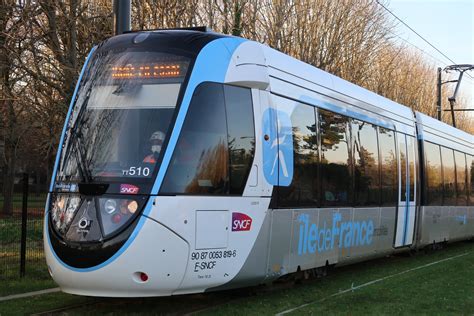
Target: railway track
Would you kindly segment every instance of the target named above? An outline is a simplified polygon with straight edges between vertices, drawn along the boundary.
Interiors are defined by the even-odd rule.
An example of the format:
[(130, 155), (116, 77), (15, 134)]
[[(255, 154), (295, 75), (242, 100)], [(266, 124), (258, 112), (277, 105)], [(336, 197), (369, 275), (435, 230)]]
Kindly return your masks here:
[[(242, 300), (255, 296), (268, 294), (269, 292), (280, 291), (298, 286), (293, 278), (275, 283), (270, 286), (260, 286), (243, 288), (225, 291), (165, 297), (135, 298), (94, 298), (89, 302), (81, 303), (77, 303), (32, 314), (35, 316), (58, 315), (64, 315), (69, 312), (86, 313), (90, 313), (92, 308), (95, 314), (123, 312), (122, 307), (127, 307), (127, 313), (142, 314), (149, 314), (150, 313), (164, 315), (194, 315), (202, 312), (209, 311), (220, 306), (231, 303), (235, 304)], [(316, 278), (311, 277), (307, 279), (302, 279), (299, 283), (313, 282)], [(134, 306), (137, 309), (133, 310)]]
[[(70, 312), (75, 312), (79, 313), (86, 312), (90, 312), (92, 308), (95, 313), (111, 313), (124, 311), (122, 309), (125, 305), (128, 311), (136, 313), (154, 313), (168, 315), (192, 315), (232, 302), (236, 302), (256, 294), (255, 288), (243, 288), (245, 289), (231, 290), (222, 292), (198, 294), (193, 294), (181, 296), (142, 298), (95, 298), (88, 302), (77, 303), (32, 314), (35, 316), (58, 315), (64, 315)], [(135, 311), (132, 310), (136, 307)]]
[[(212, 312), (213, 309), (228, 304), (238, 305), (240, 301), (244, 301), (251, 298), (260, 296), (264, 297), (271, 292), (275, 292), (294, 289), (302, 285), (307, 285), (313, 282), (318, 282), (319, 278), (324, 276), (316, 272), (309, 274), (300, 273), (299, 275), (295, 274), (293, 278), (289, 278), (277, 281), (270, 286), (247, 287), (247, 288), (226, 291), (165, 297), (135, 298), (90, 298), (85, 302), (77, 303), (38, 312), (31, 315), (59, 315), (93, 313), (96, 314), (116, 314), (114, 313), (139, 314), (182, 315), (194, 315), (203, 312)], [(441, 260), (417, 268), (402, 272), (402, 274), (429, 266), (445, 261)], [(398, 274), (386, 276), (378, 280), (367, 282), (368, 285), (399, 275)], [(341, 292), (334, 293), (330, 297), (344, 293), (356, 289), (351, 286), (351, 288)], [(392, 258), (386, 258), (382, 259), (377, 259), (376, 262), (382, 262), (394, 260)], [(462, 254), (445, 260), (450, 260), (459, 256), (463, 256), (466, 254)], [(362, 287), (367, 284), (362, 284), (357, 287)], [(406, 256), (406, 254), (401, 254), (398, 256)]]
[(86, 306), (92, 306), (99, 303), (104, 299), (99, 299), (91, 302), (80, 303), (68, 305), (63, 307), (53, 309), (37, 313), (30, 314), (33, 316), (39, 316), (54, 315), (58, 315), (71, 310), (82, 308)]

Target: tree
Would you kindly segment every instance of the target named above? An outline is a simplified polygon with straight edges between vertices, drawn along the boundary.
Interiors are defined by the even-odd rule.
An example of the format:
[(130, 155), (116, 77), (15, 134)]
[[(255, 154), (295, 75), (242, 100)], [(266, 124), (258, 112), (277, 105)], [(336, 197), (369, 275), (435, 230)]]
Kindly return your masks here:
[(12, 214), (13, 210), (13, 196), (15, 172), (16, 171), (18, 150), (25, 132), (28, 126), (22, 119), (25, 115), (27, 105), (24, 99), (20, 97), (27, 89), (27, 85), (26, 80), (28, 79), (22, 71), (18, 69), (18, 63), (25, 50), (27, 17), (34, 14), (31, 9), (31, 5), (30, 1), (19, 3), (11, 1), (2, 1), (0, 9), (0, 25), (1, 29), (0, 38), (0, 120), (0, 130), (3, 147), (2, 157), (0, 157), (3, 167), (3, 194), (4, 198), (3, 209), (3, 213), (8, 214)]
[(0, 14), (0, 22), (3, 30), (0, 35), (0, 48), (2, 52), (0, 61), (2, 104), (2, 137), (5, 147), (2, 159), (4, 165), (3, 178), (4, 212), (11, 213), (11, 202), (15, 174), (20, 168), (24, 170), (35, 161), (37, 165), (44, 165), (49, 179), (64, 120), (80, 69), (87, 54), (93, 45), (112, 35), (112, 13), (110, 1), (71, 0), (65, 1), (46, 0), (41, 2), (29, 1), (11, 1), (3, 2)]
[[(218, 32), (240, 36), (261, 42), (301, 60), (419, 111), (435, 117), (436, 66), (428, 62), (421, 54), (392, 40), (395, 21), (373, 0), (302, 0), (298, 1), (278, 0), (133, 0), (132, 5), (132, 29), (140, 30), (206, 25)], [(4, 210), (10, 214), (15, 172), (36, 170), (49, 180), (65, 117), (81, 67), (92, 46), (111, 36), (113, 27), (112, 0), (21, 0), (3, 0), (0, 4), (0, 164), (3, 184)], [(469, 113), (457, 112), (458, 127), (474, 133), (473, 120)], [(466, 102), (461, 95), (458, 102), (460, 108), (466, 107)], [(450, 91), (444, 89), (443, 99), (446, 100)], [(449, 122), (448, 113), (443, 113), (444, 121)]]

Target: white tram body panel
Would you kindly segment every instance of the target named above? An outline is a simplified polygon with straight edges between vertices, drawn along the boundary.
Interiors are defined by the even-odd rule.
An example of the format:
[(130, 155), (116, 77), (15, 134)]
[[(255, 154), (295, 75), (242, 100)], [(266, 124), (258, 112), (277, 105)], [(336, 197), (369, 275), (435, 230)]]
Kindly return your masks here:
[[(441, 241), (471, 238), (474, 234), (474, 205), (446, 207), (420, 207), (420, 161), (417, 140), (434, 142), (473, 155), (473, 136), (459, 131), (412, 110), (261, 44), (233, 37), (222, 37), (211, 41), (203, 46), (196, 58), (170, 132), (160, 168), (150, 189), (149, 197), (130, 235), (113, 255), (101, 263), (86, 267), (73, 267), (58, 256), (48, 213), (45, 222), (45, 252), (51, 274), (63, 291), (82, 295), (105, 296), (159, 296), (192, 293), (231, 288), (269, 282), (289, 273), (331, 265), (341, 265)], [(395, 143), (394, 162), (398, 178), (397, 202), (364, 207), (307, 205), (303, 207), (278, 206), (275, 197), (278, 187), (289, 187), (293, 180), (292, 116), (300, 105), (305, 105), (305, 111), (327, 111), (334, 114), (390, 131)], [(161, 194), (166, 183), (167, 171), (175, 162), (173, 154), (178, 151), (195, 90), (204, 82), (213, 82), (250, 89), (255, 137), (252, 160), (241, 196), (231, 196)], [(329, 200), (334, 199), (329, 190), (320, 195)], [(314, 129), (318, 132), (321, 117), (317, 116)], [(146, 274), (146, 280), (140, 278), (142, 273)], [(56, 183), (49, 197), (54, 195)]]
[[(168, 228), (150, 219), (143, 218), (140, 232), (135, 239), (132, 245), (112, 262), (96, 269), (86, 270), (80, 270), (55, 263), (59, 260), (50, 251), (46, 251), (46, 258), (52, 276), (64, 292), (81, 295), (94, 296), (142, 297), (149, 296), (168, 296), (178, 289), (186, 271), (186, 263), (189, 253), (189, 244), (182, 238)], [(139, 272), (146, 271), (149, 277), (150, 282), (143, 282), (140, 278)], [(160, 240), (167, 241), (162, 244), (151, 242)]]
[[(469, 203), (456, 203), (459, 205), (452, 205), (446, 206), (425, 204), (420, 206), (420, 220), (419, 245), (421, 246), (439, 242), (453, 241), (467, 239), (472, 237), (474, 229), (474, 207), (472, 190)], [(425, 159), (425, 163), (432, 158), (427, 152), (426, 146), (429, 144), (452, 150), (456, 153), (471, 153), (471, 163), (466, 160), (467, 171), (472, 163), (472, 158), (474, 143), (474, 136), (450, 126), (442, 123), (422, 113), (416, 112), (417, 123), (418, 127), (418, 137), (423, 147)], [(466, 175), (468, 179), (474, 175), (472, 170)]]

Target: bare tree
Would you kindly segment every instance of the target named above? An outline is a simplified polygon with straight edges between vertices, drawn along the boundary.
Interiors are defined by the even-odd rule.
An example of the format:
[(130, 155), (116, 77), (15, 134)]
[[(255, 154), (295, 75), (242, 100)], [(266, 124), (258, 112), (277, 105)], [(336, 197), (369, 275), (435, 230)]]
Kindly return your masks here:
[(8, 1), (2, 1), (0, 9), (0, 23), (1, 27), (0, 40), (0, 124), (0, 131), (4, 149), (1, 158), (3, 169), (3, 194), (4, 198), (3, 209), (3, 213), (7, 214), (11, 214), (13, 210), (13, 196), (15, 173), (17, 165), (18, 150), (25, 132), (28, 127), (22, 120), (28, 109), (25, 100), (20, 96), (24, 95), (27, 88), (27, 77), (18, 67), (18, 63), (25, 50), (25, 42), (27, 37), (26, 22), (29, 16), (34, 14), (31, 9), (31, 5), (30, 1), (25, 1), (20, 3), (12, 0)]
[[(394, 21), (373, 0), (298, 0), (132, 0), (132, 27), (136, 30), (183, 27), (206, 25), (218, 32), (240, 36), (266, 44), (292, 56), (428, 115), (435, 116), (436, 67), (420, 54), (393, 40)], [(3, 181), (4, 211), (10, 212), (15, 174), (18, 170), (43, 169), (49, 179), (65, 116), (82, 65), (92, 46), (111, 36), (113, 28), (112, 1), (108, 0), (1, 0), (0, 5), (0, 163)], [(472, 116), (467, 113), (457, 112), (458, 127), (473, 133), (474, 129)], [(466, 107), (466, 101), (461, 95), (457, 106)], [(447, 98), (448, 90), (444, 90), (443, 100)], [(445, 112), (442, 119), (449, 122)]]

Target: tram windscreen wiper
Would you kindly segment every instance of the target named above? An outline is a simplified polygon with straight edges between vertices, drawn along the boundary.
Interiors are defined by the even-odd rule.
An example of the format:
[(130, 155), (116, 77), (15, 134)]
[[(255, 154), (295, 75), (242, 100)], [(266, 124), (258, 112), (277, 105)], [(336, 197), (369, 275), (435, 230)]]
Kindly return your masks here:
[(78, 162), (77, 166), (78, 165), (82, 180), (82, 182), (78, 184), (79, 192), (84, 195), (93, 196), (101, 195), (105, 194), (110, 184), (102, 183), (92, 183), (92, 177), (90, 172), (86, 164), (86, 154), (82, 150), (82, 134), (75, 132), (75, 141), (74, 141), (76, 157)]
[(69, 155), (70, 155), (71, 150), (76, 152), (77, 165), (78, 167), (82, 182), (88, 183), (92, 180), (89, 172), (85, 165), (85, 157), (80, 148), (83, 147), (77, 143), (78, 140), (81, 136), (78, 130), (78, 126), (82, 124), (82, 116), (86, 108), (85, 104), (87, 104), (90, 97), (91, 91), (91, 87), (89, 87), (86, 92), (86, 96), (84, 101), (84, 105), (81, 107), (77, 116), (81, 123), (75, 122), (74, 126), (71, 129), (68, 140), (68, 144), (66, 148), (66, 152), (64, 153), (63, 158), (60, 164), (60, 169), (64, 168), (64, 164), (66, 159), (70, 159)]
[(82, 141), (80, 142), (78, 141), (82, 140), (82, 135), (76, 131), (75, 132), (72, 136), (74, 136), (74, 140), (73, 140), (75, 147), (76, 158), (77, 158), (79, 170), (81, 175), (82, 181), (86, 183), (90, 183), (92, 181), (92, 177), (86, 165), (86, 155), (83, 153), (82, 148)]
[(63, 156), (61, 163), (61, 169), (65, 168), (64, 164), (69, 160), (74, 158), (71, 157), (73, 151), (74, 153), (75, 159), (77, 167), (79, 170), (80, 177), (82, 182), (88, 183), (92, 181), (92, 177), (90, 173), (85, 164), (86, 157), (82, 150), (82, 145), (78, 142), (81, 137), (75, 128), (73, 128), (70, 133), (67, 148), (66, 146), (66, 151)]

